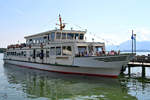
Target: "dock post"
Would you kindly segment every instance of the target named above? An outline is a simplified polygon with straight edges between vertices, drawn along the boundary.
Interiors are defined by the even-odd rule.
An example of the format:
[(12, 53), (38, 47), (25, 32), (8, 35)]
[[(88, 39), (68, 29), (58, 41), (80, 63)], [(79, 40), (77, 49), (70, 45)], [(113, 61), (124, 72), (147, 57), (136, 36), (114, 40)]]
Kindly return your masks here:
[(129, 65), (128, 67), (128, 74), (130, 78), (131, 69)]
[(145, 66), (142, 66), (142, 76), (144, 79), (145, 75)]

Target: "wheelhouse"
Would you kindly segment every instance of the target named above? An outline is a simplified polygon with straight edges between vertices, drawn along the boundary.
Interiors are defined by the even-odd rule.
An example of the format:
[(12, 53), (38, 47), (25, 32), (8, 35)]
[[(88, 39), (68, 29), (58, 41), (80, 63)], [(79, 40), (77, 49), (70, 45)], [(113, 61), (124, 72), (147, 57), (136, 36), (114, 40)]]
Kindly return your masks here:
[(38, 44), (51, 42), (55, 42), (58, 41), (56, 42), (62, 41), (60, 42), (64, 41), (62, 42), (73, 41), (85, 41), (84, 36), (86, 32), (87, 31), (83, 31), (67, 30), (51, 30), (53, 31), (49, 31), (42, 33), (40, 33), (35, 35), (27, 36), (25, 37), (26, 41), (26, 43), (31, 45), (34, 44)]

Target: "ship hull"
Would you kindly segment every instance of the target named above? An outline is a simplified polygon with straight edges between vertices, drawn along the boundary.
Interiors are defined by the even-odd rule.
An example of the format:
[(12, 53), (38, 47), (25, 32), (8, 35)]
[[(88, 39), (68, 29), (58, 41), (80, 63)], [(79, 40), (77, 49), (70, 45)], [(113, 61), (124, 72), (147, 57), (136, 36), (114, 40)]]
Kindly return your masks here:
[(20, 67), (23, 67), (28, 68), (41, 70), (53, 72), (57, 72), (67, 74), (75, 74), (84, 75), (97, 76), (108, 77), (117, 78), (120, 73), (121, 67), (116, 68), (112, 69), (114, 68), (96, 68), (77, 66), (67, 66), (47, 64), (34, 63), (28, 62), (19, 61), (11, 60), (4, 60), (4, 64), (5, 63), (16, 65)]

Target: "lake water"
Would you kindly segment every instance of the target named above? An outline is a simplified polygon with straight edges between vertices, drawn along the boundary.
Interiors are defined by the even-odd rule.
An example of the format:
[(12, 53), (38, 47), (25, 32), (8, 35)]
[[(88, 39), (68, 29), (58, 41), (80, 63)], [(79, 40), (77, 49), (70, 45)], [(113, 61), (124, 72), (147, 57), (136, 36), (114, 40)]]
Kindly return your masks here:
[(20, 68), (20, 67), (8, 64), (4, 64), (2, 58), (3, 60), (3, 54), (0, 54), (0, 100), (150, 100), (150, 68), (146, 68), (146, 78), (142, 79), (143, 78), (140, 78), (141, 73), (140, 68), (135, 68), (131, 70), (132, 74), (129, 78), (127, 74), (126, 76), (127, 70), (124, 75), (120, 75), (118, 79), (106, 78), (89, 76), (73, 75), (56, 73), (37, 70), (32, 69)]

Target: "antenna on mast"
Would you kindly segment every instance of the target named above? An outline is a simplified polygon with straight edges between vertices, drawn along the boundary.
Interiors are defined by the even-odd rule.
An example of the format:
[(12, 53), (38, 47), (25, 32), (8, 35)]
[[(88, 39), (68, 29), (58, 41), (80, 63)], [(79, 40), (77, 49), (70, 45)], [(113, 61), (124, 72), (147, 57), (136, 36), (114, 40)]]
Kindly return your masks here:
[(58, 25), (59, 25), (61, 31), (62, 30), (65, 28), (65, 23), (62, 23), (62, 19), (60, 13), (59, 16), (59, 24), (55, 24)]

